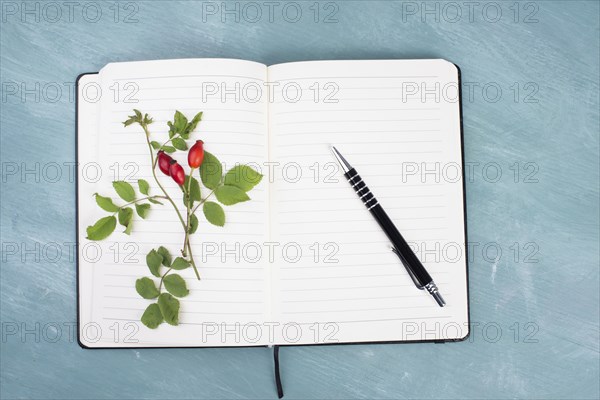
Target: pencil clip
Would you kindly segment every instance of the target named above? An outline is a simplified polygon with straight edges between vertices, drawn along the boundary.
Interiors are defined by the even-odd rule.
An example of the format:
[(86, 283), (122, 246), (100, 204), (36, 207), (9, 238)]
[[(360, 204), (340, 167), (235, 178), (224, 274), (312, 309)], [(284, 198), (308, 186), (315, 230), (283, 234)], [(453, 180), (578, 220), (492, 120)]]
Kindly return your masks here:
[(408, 274), (415, 285), (419, 290), (424, 290), (424, 287), (420, 285), (416, 278), (410, 269), (406, 265), (402, 257), (395, 247), (391, 247), (392, 252), (393, 252), (400, 258), (401, 262), (401, 263), (405, 268)]

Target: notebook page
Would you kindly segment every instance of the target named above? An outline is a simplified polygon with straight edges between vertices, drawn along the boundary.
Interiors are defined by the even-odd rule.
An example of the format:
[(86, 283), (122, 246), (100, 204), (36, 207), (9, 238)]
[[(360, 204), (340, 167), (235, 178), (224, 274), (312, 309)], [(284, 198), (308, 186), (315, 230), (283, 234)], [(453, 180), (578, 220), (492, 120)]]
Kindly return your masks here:
[[(270, 106), (271, 161), (281, 165), (272, 188), (272, 237), (289, 251), (281, 253), (273, 270), (274, 312), (282, 327), (277, 341), (282, 344), (462, 339), (468, 332), (468, 313), (463, 203), (460, 118), (458, 95), (458, 72), (454, 64), (441, 60), (408, 60), (404, 61), (335, 61), (292, 63), (269, 67), (269, 80), (289, 95), (274, 99)], [(391, 252), (389, 241), (343, 176), (330, 150), (334, 144), (354, 166), (415, 251), (437, 284), (447, 303), (446, 307), (440, 308), (429, 294), (416, 288), (396, 255)]]
[[(186, 281), (190, 294), (180, 299), (180, 326), (171, 326), (164, 323), (154, 330), (148, 329), (138, 321), (150, 301), (140, 298), (135, 289), (135, 280), (143, 276), (151, 277), (144, 258), (149, 251), (162, 245), (168, 248), (174, 257), (178, 255), (184, 238), (181, 225), (171, 205), (165, 200), (163, 206), (153, 206), (146, 220), (134, 215), (134, 227), (130, 236), (125, 235), (121, 226), (107, 239), (99, 243), (103, 255), (94, 268), (93, 292), (79, 295), (92, 297), (92, 311), (88, 323), (98, 324), (102, 334), (84, 343), (89, 346), (139, 347), (160, 346), (222, 346), (263, 345), (264, 339), (241, 329), (247, 324), (261, 324), (265, 319), (269, 295), (266, 265), (260, 260), (249, 261), (239, 255), (247, 243), (262, 242), (268, 237), (266, 224), (268, 201), (266, 185), (261, 183), (250, 192), (252, 201), (225, 208), (227, 224), (222, 228), (210, 225), (199, 210), (197, 214), (200, 221), (198, 230), (191, 238), (191, 245), (202, 280), (197, 282), (192, 267), (178, 272)], [(218, 156), (226, 170), (239, 163), (261, 163), (267, 156), (267, 128), (266, 101), (251, 101), (231, 95), (223, 99), (220, 94), (207, 96), (206, 83), (216, 84), (219, 90), (253, 83), (249, 87), (261, 86), (266, 77), (266, 67), (259, 63), (216, 59), (212, 60), (175, 60), (110, 64), (100, 72), (102, 92), (97, 162), (101, 164), (104, 174), (96, 189), (99, 193), (117, 198), (110, 183), (116, 178), (128, 181), (136, 187), (137, 179), (145, 179), (151, 184), (150, 194), (161, 194), (152, 176), (149, 152), (143, 131), (137, 124), (125, 128), (122, 123), (135, 108), (151, 115), (155, 121), (150, 126), (151, 134), (166, 141), (168, 128), (166, 122), (172, 119), (176, 109), (191, 119), (199, 110), (204, 112), (202, 120), (188, 142), (188, 146), (198, 139), (204, 140), (206, 150)], [(92, 197), (81, 201), (81, 223), (87, 226), (106, 214), (95, 205)], [(184, 214), (181, 192), (175, 183), (157, 170), (157, 176)], [(175, 152), (174, 157), (188, 170), (185, 154)], [(88, 243), (83, 229), (80, 236), (81, 245)], [(118, 328), (121, 340), (115, 341), (115, 332)], [(209, 193), (203, 187), (203, 196)]]

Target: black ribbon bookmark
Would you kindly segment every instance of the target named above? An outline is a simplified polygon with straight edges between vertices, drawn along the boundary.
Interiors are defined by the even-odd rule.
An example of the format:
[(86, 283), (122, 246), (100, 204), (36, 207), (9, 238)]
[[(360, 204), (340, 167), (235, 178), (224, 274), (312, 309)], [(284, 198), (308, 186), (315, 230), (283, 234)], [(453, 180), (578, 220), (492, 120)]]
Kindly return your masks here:
[(279, 399), (283, 398), (284, 395), (281, 380), (280, 374), (279, 359), (279, 346), (275, 345), (274, 347), (273, 345), (274, 354), (273, 352), (274, 358), (274, 366), (275, 380), (277, 389), (278, 397)]

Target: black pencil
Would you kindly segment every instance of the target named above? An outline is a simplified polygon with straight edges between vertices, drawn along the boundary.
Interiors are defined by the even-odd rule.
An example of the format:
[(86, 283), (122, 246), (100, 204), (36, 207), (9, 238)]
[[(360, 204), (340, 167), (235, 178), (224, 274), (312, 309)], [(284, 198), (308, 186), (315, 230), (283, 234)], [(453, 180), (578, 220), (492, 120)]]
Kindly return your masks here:
[(383, 230), (393, 245), (392, 249), (399, 257), (416, 286), (420, 289), (426, 289), (433, 297), (440, 307), (444, 307), (446, 303), (439, 292), (437, 287), (433, 280), (423, 265), (400, 233), (368, 187), (357, 172), (339, 152), (335, 147), (332, 147), (332, 151), (344, 171), (344, 175), (357, 194)]

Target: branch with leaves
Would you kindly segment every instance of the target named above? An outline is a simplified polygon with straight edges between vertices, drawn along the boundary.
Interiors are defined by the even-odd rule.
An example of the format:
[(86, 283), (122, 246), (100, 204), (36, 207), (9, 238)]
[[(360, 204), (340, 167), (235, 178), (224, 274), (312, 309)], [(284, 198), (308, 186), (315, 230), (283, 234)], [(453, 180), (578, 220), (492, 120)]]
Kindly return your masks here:
[[(112, 183), (117, 195), (126, 203), (120, 205), (115, 203), (112, 198), (94, 194), (95, 200), (99, 207), (110, 214), (100, 219), (86, 229), (88, 240), (99, 241), (105, 239), (115, 231), (117, 222), (125, 228), (123, 233), (130, 235), (133, 230), (134, 210), (143, 220), (148, 217), (152, 205), (163, 205), (165, 200), (174, 210), (183, 230), (181, 256), (173, 259), (168, 249), (162, 245), (152, 250), (146, 255), (146, 263), (153, 278), (145, 277), (138, 279), (135, 284), (136, 290), (143, 299), (158, 300), (148, 306), (141, 317), (141, 323), (154, 330), (163, 322), (178, 326), (180, 305), (178, 298), (186, 297), (189, 293), (185, 279), (174, 271), (183, 271), (191, 266), (198, 280), (200, 276), (192, 251), (190, 236), (197, 232), (199, 220), (195, 213), (201, 206), (205, 220), (214, 225), (224, 227), (226, 219), (222, 205), (229, 206), (250, 200), (248, 193), (262, 180), (262, 175), (247, 165), (236, 165), (224, 174), (221, 163), (214, 155), (204, 150), (204, 141), (198, 140), (189, 148), (187, 142), (203, 117), (201, 111), (190, 121), (180, 112), (176, 110), (173, 121), (168, 122), (168, 140), (153, 140), (148, 126), (154, 122), (148, 115), (134, 109), (134, 114), (123, 123), (125, 127), (135, 124), (140, 125), (145, 135), (150, 157), (152, 176), (161, 194), (150, 196), (151, 186), (145, 179), (137, 179), (138, 194), (131, 183), (119, 180)], [(157, 168), (176, 182), (182, 192), (184, 213), (161, 183), (156, 172)], [(186, 153), (190, 170), (186, 175), (184, 168), (169, 155), (179, 151)], [(203, 198), (200, 182), (193, 176), (196, 171), (204, 188), (211, 191)], [(217, 201), (207, 201), (214, 195)]]

